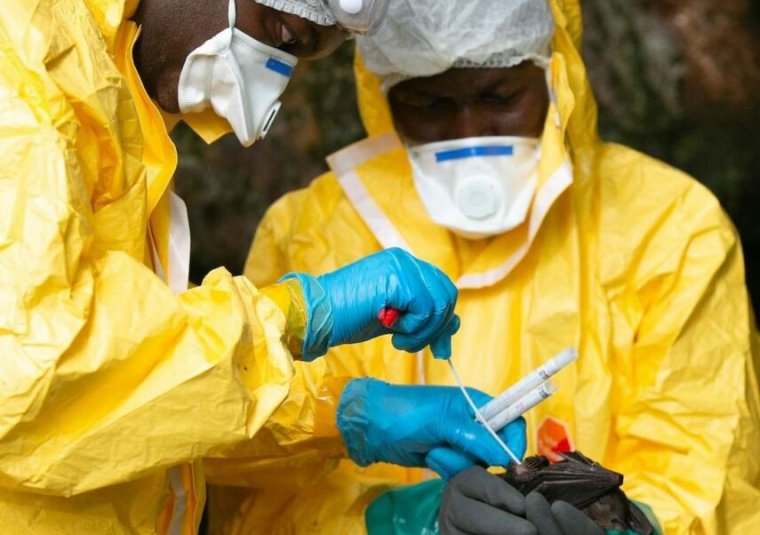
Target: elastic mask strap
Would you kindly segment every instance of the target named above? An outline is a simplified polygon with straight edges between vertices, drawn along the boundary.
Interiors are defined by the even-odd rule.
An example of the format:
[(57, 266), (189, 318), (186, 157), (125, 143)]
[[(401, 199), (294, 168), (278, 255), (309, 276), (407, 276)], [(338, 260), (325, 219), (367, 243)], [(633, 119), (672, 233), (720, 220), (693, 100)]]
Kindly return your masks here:
[(236, 7), (235, 0), (229, 0), (228, 7), (228, 23), (230, 30), (234, 29), (236, 22)]
[(229, 37), (230, 43), (227, 45), (231, 44), (232, 38), (235, 31), (236, 19), (236, 0), (229, 0), (228, 7), (228, 15)]

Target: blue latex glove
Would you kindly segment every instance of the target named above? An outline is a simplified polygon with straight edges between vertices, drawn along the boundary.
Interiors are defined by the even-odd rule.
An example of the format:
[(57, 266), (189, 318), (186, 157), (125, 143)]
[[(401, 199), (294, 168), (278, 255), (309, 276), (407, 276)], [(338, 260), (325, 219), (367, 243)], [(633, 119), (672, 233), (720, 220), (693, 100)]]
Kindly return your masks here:
[[(445, 479), (474, 464), (493, 466), (505, 466), (510, 462), (510, 458), (481, 424), (476, 421), (461, 392), (456, 387), (392, 385), (378, 380), (365, 378), (355, 379), (348, 383), (342, 394), (337, 411), (337, 423), (351, 459), (361, 467), (377, 462), (386, 462), (409, 467), (426, 467), (436, 471)], [(510, 424), (498, 434), (520, 459), (524, 453), (526, 444), (524, 419)], [(467, 389), (475, 404), (481, 406), (491, 400), (490, 396), (473, 389)], [(434, 450), (439, 452), (433, 464), (428, 461), (429, 453)]]
[[(296, 278), (302, 286), (308, 317), (307, 328), (303, 349), (303, 360), (311, 360), (324, 354), (331, 347), (342, 344), (362, 342), (387, 333), (393, 333), (392, 344), (398, 349), (416, 353), (430, 344), (434, 357), (445, 358), (451, 357), (451, 337), (459, 329), (459, 319), (454, 313), (458, 292), (446, 275), (431, 264), (419, 260), (399, 248), (392, 248), (369, 256), (330, 273), (317, 277), (299, 273), (287, 274), (282, 280)], [(402, 314), (390, 329), (383, 326), (377, 317), (385, 307), (397, 309)]]

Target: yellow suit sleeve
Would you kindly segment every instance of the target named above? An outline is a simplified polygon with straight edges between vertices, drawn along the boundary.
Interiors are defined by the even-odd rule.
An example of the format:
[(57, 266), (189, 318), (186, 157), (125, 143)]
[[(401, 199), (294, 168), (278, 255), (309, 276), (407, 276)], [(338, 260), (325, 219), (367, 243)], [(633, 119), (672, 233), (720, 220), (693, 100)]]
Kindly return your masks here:
[(94, 192), (85, 175), (94, 171), (86, 166), (88, 155), (74, 145), (68, 123), (55, 122), (67, 112), (44, 116), (42, 85), (13, 79), (16, 58), (0, 55), (0, 184), (0, 472), (1, 487), (67, 496), (135, 478), (252, 438), (287, 395), (293, 372), (291, 357), (281, 341), (287, 318), (272, 300), (260, 294), (249, 280), (217, 269), (201, 285), (176, 297), (142, 262), (143, 250), (135, 251), (121, 245), (119, 233), (101, 224), (105, 216), (138, 237), (146, 235), (145, 180), (137, 179), (102, 206), (93, 205)]
[[(760, 531), (760, 449), (760, 397), (757, 380), (758, 354), (752, 340), (756, 336), (745, 285), (741, 248), (731, 225), (711, 196), (690, 192), (656, 237), (643, 247), (649, 259), (637, 266), (638, 272), (629, 281), (636, 287), (642, 313), (632, 333), (633, 345), (619, 346), (615, 363), (618, 406), (614, 434), (618, 442), (605, 464), (625, 475), (629, 497), (652, 506), (666, 534), (697, 533), (748, 533)], [(698, 226), (686, 242), (675, 238), (685, 228), (693, 227)], [(613, 299), (613, 304), (632, 310), (630, 297)], [(645, 271), (657, 271), (658, 277), (638, 277)]]
[[(209, 517), (211, 533), (239, 534), (290, 533), (312, 530), (316, 533), (364, 533), (364, 509), (388, 487), (388, 478), (371, 474), (358, 474), (356, 466), (346, 459), (345, 449), (335, 421), (336, 408), (345, 384), (352, 378), (363, 375), (367, 355), (381, 354), (382, 339), (376, 339), (357, 346), (348, 345), (330, 350), (325, 357), (311, 362), (295, 362), (295, 374), (289, 395), (254, 439), (204, 459), (204, 472), (212, 486), (209, 491)], [(300, 191), (289, 194), (271, 207), (259, 226), (244, 273), (258, 285), (271, 284), (285, 272), (305, 269), (288, 252), (295, 224), (319, 229), (321, 208), (307, 202), (307, 191)], [(304, 217), (304, 203), (319, 214), (310, 213)], [(326, 194), (321, 197), (323, 204), (338, 196)], [(303, 262), (316, 262), (313, 257)]]
[[(295, 362), (295, 373), (289, 394), (254, 440), (215, 453), (204, 459), (204, 470), (210, 481), (216, 484), (274, 488), (281, 482), (288, 488), (296, 487), (299, 477), (308, 483), (314, 474), (328, 472), (346, 452), (335, 422), (335, 411), (344, 386), (351, 379), (350, 374), (340, 369), (333, 369), (333, 365), (340, 361), (329, 358), (329, 352), (327, 357), (310, 362)], [(245, 275), (258, 284), (272, 284), (283, 274), (294, 269), (281, 248), (287, 247), (291, 218), (284, 215), (295, 213), (302, 200), (301, 191), (285, 197), (272, 206), (259, 226), (246, 266)], [(284, 468), (289, 468), (287, 481), (275, 475)]]

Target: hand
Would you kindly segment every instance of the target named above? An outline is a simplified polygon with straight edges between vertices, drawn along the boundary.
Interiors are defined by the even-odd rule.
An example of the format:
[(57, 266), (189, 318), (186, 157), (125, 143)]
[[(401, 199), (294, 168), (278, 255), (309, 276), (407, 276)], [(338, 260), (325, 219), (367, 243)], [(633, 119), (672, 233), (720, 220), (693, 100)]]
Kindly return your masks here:
[(439, 515), (439, 531), (441, 535), (537, 535), (536, 527), (525, 519), (525, 497), (516, 489), (500, 478), (477, 466), (473, 466), (451, 479), (443, 493)]
[(481, 467), (474, 466), (450, 480), (444, 492), (439, 513), (439, 528), (441, 535), (457, 535), (461, 534), (486, 535), (603, 535), (604, 531), (583, 513), (566, 502), (558, 501), (551, 505), (537, 492), (530, 493), (527, 498), (501, 478), (489, 473)]
[(597, 525), (581, 511), (566, 502), (559, 500), (550, 505), (542, 495), (536, 492), (532, 492), (525, 498), (526, 518), (536, 527), (538, 535), (604, 535), (605, 531)]
[[(322, 355), (331, 347), (342, 344), (362, 342), (387, 333), (393, 333), (392, 344), (398, 349), (417, 353), (429, 344), (435, 357), (449, 358), (451, 354), (451, 338), (459, 328), (459, 319), (454, 313), (458, 293), (456, 288), (444, 273), (430, 264), (419, 260), (400, 249), (394, 248), (379, 252), (330, 273), (317, 277), (299, 273), (288, 274), (283, 279), (296, 278), (301, 283), (308, 312), (308, 322), (304, 345), (304, 360), (311, 360)], [(387, 307), (401, 311), (401, 316), (391, 328), (384, 327), (378, 319), (381, 310)]]
[[(377, 462), (385, 462), (412, 467), (427, 467), (437, 471), (444, 478), (454, 475), (461, 470), (478, 463), (490, 466), (507, 465), (511, 460), (483, 426), (476, 421), (460, 391), (456, 387), (394, 385), (367, 378), (351, 380), (342, 393), (337, 412), (337, 423), (351, 459), (362, 467)], [(510, 424), (498, 434), (518, 458), (523, 456), (526, 442), (524, 420), (520, 419)], [(490, 401), (491, 397), (475, 389), (468, 389), (473, 400), (479, 407)], [(432, 450), (448, 452), (438, 456), (434, 464), (428, 463), (428, 455)]]

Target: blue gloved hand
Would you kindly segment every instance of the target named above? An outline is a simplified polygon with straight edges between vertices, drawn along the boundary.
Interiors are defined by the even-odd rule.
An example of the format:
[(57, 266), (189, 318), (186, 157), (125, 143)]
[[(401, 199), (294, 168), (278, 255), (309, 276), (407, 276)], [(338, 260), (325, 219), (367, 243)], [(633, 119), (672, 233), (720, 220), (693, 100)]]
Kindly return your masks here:
[[(311, 360), (322, 355), (331, 347), (342, 344), (362, 342), (387, 333), (393, 333), (392, 344), (398, 349), (416, 353), (430, 344), (434, 356), (444, 358), (451, 357), (451, 338), (459, 327), (459, 319), (454, 313), (458, 293), (455, 287), (445, 274), (430, 264), (419, 260), (400, 249), (394, 248), (379, 252), (330, 273), (317, 277), (299, 273), (287, 274), (282, 280), (296, 278), (302, 286), (308, 317), (308, 323), (303, 348), (303, 360)], [(391, 328), (384, 327), (377, 317), (384, 308), (394, 308), (402, 314)]]
[[(342, 393), (337, 412), (337, 423), (351, 459), (361, 467), (377, 462), (386, 462), (409, 467), (427, 467), (447, 478), (472, 465), (505, 466), (510, 462), (510, 458), (483, 426), (476, 421), (461, 392), (456, 387), (392, 385), (378, 380), (363, 378), (350, 381)], [(526, 445), (524, 420), (520, 419), (510, 424), (499, 433), (500, 437), (520, 459), (524, 453)], [(467, 389), (475, 404), (481, 406), (491, 400), (490, 396), (474, 389)], [(433, 449), (439, 452), (433, 463), (429, 462), (428, 456)]]

